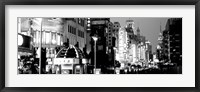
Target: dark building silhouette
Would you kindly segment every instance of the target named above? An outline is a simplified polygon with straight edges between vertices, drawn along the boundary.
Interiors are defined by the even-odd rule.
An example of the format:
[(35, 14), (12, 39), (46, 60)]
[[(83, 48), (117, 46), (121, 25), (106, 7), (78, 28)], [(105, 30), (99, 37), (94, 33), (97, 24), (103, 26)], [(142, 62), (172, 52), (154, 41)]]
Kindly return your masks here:
[(170, 51), (169, 53), (169, 46), (170, 48), (169, 43), (169, 31), (168, 30), (164, 30), (163, 33), (163, 49), (162, 47), (163, 52), (163, 56), (164, 62), (169, 62), (170, 61), (170, 57), (169, 59), (170, 56), (169, 55)]
[(107, 48), (107, 46), (106, 41), (107, 41), (106, 37), (107, 33), (106, 35), (107, 32), (106, 31), (108, 27), (107, 23), (111, 20), (108, 18), (90, 18), (90, 29), (91, 33), (90, 31), (91, 41), (90, 40), (91, 47), (91, 51), (90, 55), (91, 59), (91, 64), (95, 65), (94, 64), (94, 39), (93, 41), (92, 36), (96, 35), (98, 38), (97, 42), (96, 43), (96, 67), (99, 68), (107, 66), (105, 65), (109, 65), (108, 62), (108, 55), (106, 54)]
[(163, 53), (163, 34), (161, 28), (161, 24), (160, 27), (160, 31), (158, 39), (158, 44), (156, 49), (157, 57), (159, 61), (162, 61), (164, 56)]
[(163, 51), (163, 58), (165, 62), (177, 63), (175, 64), (180, 65), (182, 65), (182, 18), (170, 18), (172, 19), (168, 19), (168, 21), (167, 21), (165, 30), (163, 32), (163, 45), (162, 43), (163, 47), (162, 49)]
[(46, 56), (46, 48), (42, 48), (41, 51), (41, 74), (45, 74), (46, 64), (47, 63), (46, 60), (47, 59)]

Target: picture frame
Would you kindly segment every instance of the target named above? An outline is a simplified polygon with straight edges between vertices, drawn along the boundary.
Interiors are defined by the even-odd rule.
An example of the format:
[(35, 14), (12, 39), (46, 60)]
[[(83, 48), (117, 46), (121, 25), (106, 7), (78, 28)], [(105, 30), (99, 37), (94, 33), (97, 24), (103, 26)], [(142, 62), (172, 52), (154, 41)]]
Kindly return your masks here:
[[(200, 19), (199, 14), (200, 16), (200, 1), (198, 0), (148, 0), (130, 0), (132, 1), (124, 0), (75, 0), (46, 0), (34, 1), (28, 0), (30, 1), (20, 0), (6, 0), (0, 2), (1, 4), (1, 10), (0, 15), (1, 13), (0, 22), (0, 29), (1, 27), (0, 36), (1, 38), (0, 42), (1, 46), (0, 51), (0, 62), (1, 60), (0, 67), (0, 90), (3, 92), (16, 92), (27, 91), (40, 92), (50, 91), (61, 92), (68, 91), (72, 92), (89, 91), (94, 92), (92, 91), (104, 92), (115, 91), (119, 92), (123, 91), (128, 92), (138, 91), (142, 91), (147, 92), (145, 91), (168, 92), (172, 91), (179, 92), (196, 92), (200, 91), (199, 86), (200, 88), (199, 80), (200, 72), (199, 67), (200, 65), (198, 56), (200, 51), (198, 47), (200, 46), (199, 42), (200, 36), (199, 38), (200, 32), (200, 26), (199, 28)], [(93, 88), (87, 87), (83, 88), (83, 87), (75, 88), (65, 87), (67, 88), (59, 87), (54, 88), (44, 87), (36, 87), (38, 88), (30, 87), (19, 87), (21, 88), (13, 87), (5, 87), (5, 61), (5, 47), (5, 40), (6, 42), (5, 35), (5, 7), (7, 5), (195, 5), (195, 52), (195, 87), (172, 87), (174, 88), (168, 87), (152, 87), (154, 88), (146, 87), (97, 87), (91, 87)]]

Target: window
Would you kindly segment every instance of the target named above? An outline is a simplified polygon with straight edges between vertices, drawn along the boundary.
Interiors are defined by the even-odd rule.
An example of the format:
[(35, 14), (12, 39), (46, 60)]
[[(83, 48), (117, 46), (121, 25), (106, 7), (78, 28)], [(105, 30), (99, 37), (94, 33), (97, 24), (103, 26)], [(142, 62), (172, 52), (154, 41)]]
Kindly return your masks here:
[(76, 28), (74, 28), (74, 33), (76, 36)]
[(70, 33), (72, 33), (72, 30), (73, 32), (71, 25), (70, 27)]
[(84, 26), (84, 19), (81, 19), (82, 26)]
[(80, 37), (82, 37), (82, 32), (80, 30)]
[(67, 28), (67, 29), (69, 33), (69, 24)]
[(71, 26), (69, 26), (69, 33), (71, 33)]
[(71, 33), (76, 35), (76, 28), (72, 27), (71, 28)]
[(73, 33), (73, 27), (71, 27), (71, 33)]
[(73, 34), (75, 34), (75, 29), (74, 31), (75, 28), (73, 26)]
[(36, 42), (37, 38), (37, 33), (36, 32), (38, 31), (34, 31), (34, 37), (33, 35), (34, 39), (33, 38), (34, 42), (35, 44), (37, 41)]
[(79, 29), (78, 31), (78, 37), (79, 35)]
[(52, 33), (52, 38), (51, 36), (52, 40), (51, 38), (52, 41), (52, 44), (56, 44), (56, 33)]
[(47, 32), (46, 35), (46, 44), (50, 44), (50, 32)]
[(71, 25), (71, 32), (73, 35), (73, 27)]
[(72, 34), (74, 34), (74, 27), (72, 27)]
[(45, 33), (47, 32), (43, 31), (42, 34), (42, 44), (45, 44), (46, 37)]
[(84, 37), (84, 32), (83, 32), (79, 30), (78, 31), (78, 36), (82, 37), (83, 39)]

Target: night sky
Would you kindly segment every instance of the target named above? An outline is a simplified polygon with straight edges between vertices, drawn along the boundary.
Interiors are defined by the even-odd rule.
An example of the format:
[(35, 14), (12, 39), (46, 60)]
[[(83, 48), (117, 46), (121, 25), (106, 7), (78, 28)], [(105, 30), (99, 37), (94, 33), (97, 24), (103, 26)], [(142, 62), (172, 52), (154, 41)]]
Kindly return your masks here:
[(125, 27), (126, 23), (126, 20), (130, 20), (128, 19), (134, 20), (135, 24), (135, 26), (136, 30), (139, 26), (140, 30), (140, 35), (142, 35), (146, 37), (146, 40), (149, 40), (151, 43), (153, 52), (155, 52), (157, 44), (158, 44), (158, 38), (160, 31), (160, 24), (161, 26), (161, 27), (162, 32), (165, 28), (166, 23), (168, 18), (136, 18), (120, 17), (114, 17), (116, 18), (112, 17), (114, 18), (110, 18), (111, 22), (119, 22), (121, 26), (121, 27)]

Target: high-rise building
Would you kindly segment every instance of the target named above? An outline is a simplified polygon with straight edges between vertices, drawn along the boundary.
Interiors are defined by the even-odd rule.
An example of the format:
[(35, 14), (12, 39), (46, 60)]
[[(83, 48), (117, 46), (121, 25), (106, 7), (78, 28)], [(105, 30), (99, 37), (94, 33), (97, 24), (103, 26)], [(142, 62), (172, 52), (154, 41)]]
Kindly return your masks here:
[(119, 31), (120, 27), (121, 27), (119, 22), (114, 22), (113, 27), (113, 31), (115, 39), (116, 37), (115, 43), (115, 47), (118, 48), (118, 46), (119, 34), (118, 35)]
[(108, 54), (106, 53), (108, 50), (107, 40), (108, 32), (108, 24), (110, 21), (110, 19), (108, 18), (91, 18), (89, 19), (90, 21), (90, 37), (91, 41), (90, 40), (91, 48), (91, 53), (90, 51), (91, 60), (92, 62), (90, 63), (94, 64), (94, 41), (91, 37), (93, 36), (97, 36), (98, 38), (97, 42), (96, 43), (96, 67), (99, 68), (104, 67), (112, 64), (109, 63), (115, 64), (113, 63), (115, 62), (108, 62)]
[(169, 30), (164, 30), (163, 33), (163, 41), (162, 39), (163, 43), (162, 42), (163, 49), (162, 47), (163, 53), (163, 58), (164, 62), (169, 62), (170, 60), (170, 48), (169, 44), (170, 46), (169, 41)]
[(158, 43), (156, 51), (157, 51), (157, 57), (159, 61), (163, 61), (163, 34), (161, 28), (161, 24), (160, 26), (160, 31), (158, 39)]
[(145, 44), (146, 40), (146, 37), (144, 36), (140, 36), (140, 43), (138, 44), (138, 48), (139, 52), (138, 59), (141, 61), (145, 61), (146, 59), (146, 42)]
[(113, 31), (113, 23), (112, 22), (108, 22), (107, 26), (108, 24), (108, 26), (106, 30), (106, 45), (107, 49), (106, 52), (108, 56), (108, 61), (109, 63), (107, 64), (110, 64), (110, 67), (114, 66), (115, 53), (114, 54), (115, 50), (114, 52), (115, 44), (115, 39), (116, 41), (115, 37), (115, 33)]
[(152, 51), (152, 46), (150, 42), (148, 41), (145, 42), (146, 46), (146, 60), (149, 62), (153, 60)]
[(107, 47), (109, 48), (113, 47), (113, 39), (114, 35), (113, 28), (113, 23), (112, 22), (108, 22), (108, 27), (106, 31), (107, 31), (106, 34), (107, 32), (106, 43)]
[(131, 20), (126, 20), (126, 27), (128, 30), (129, 31), (133, 32), (134, 35), (137, 35), (137, 30), (135, 28), (135, 24), (134, 20), (129, 19)]
[(114, 59), (118, 61), (119, 61), (119, 57), (118, 59), (119, 55), (118, 53), (119, 41), (119, 31), (120, 27), (121, 27), (119, 22), (114, 22), (113, 25), (113, 36), (115, 39), (114, 43), (113, 41), (114, 51), (115, 51), (114, 54), (115, 54)]
[(137, 61), (137, 55), (138, 51), (137, 53), (138, 49), (137, 51), (138, 47), (137, 49), (138, 42), (137, 35), (139, 35), (139, 32), (136, 31), (139, 31), (135, 29), (135, 24), (133, 20), (128, 20), (126, 21), (126, 25), (127, 39), (127, 52), (128, 56), (127, 59), (128, 63), (133, 63)]
[(118, 47), (119, 61), (121, 62), (125, 61), (126, 57), (125, 54), (126, 54), (127, 40), (126, 41), (127, 37), (127, 33), (125, 29), (126, 28), (121, 27), (119, 30), (119, 42)]
[(68, 43), (72, 45), (76, 45), (78, 47), (83, 51), (83, 48), (87, 48), (85, 47), (86, 45), (86, 40), (87, 32), (86, 30), (87, 26), (87, 22), (86, 18), (64, 18), (64, 33), (63, 40), (64, 38), (63, 42), (66, 43)]
[(168, 55), (165, 55), (168, 61), (169, 62), (179, 64), (177, 65), (182, 65), (182, 18), (170, 18), (169, 20), (168, 18), (168, 22), (167, 20), (165, 31), (163, 32), (164, 34), (164, 38), (163, 42), (165, 46), (164, 50), (166, 51)]

